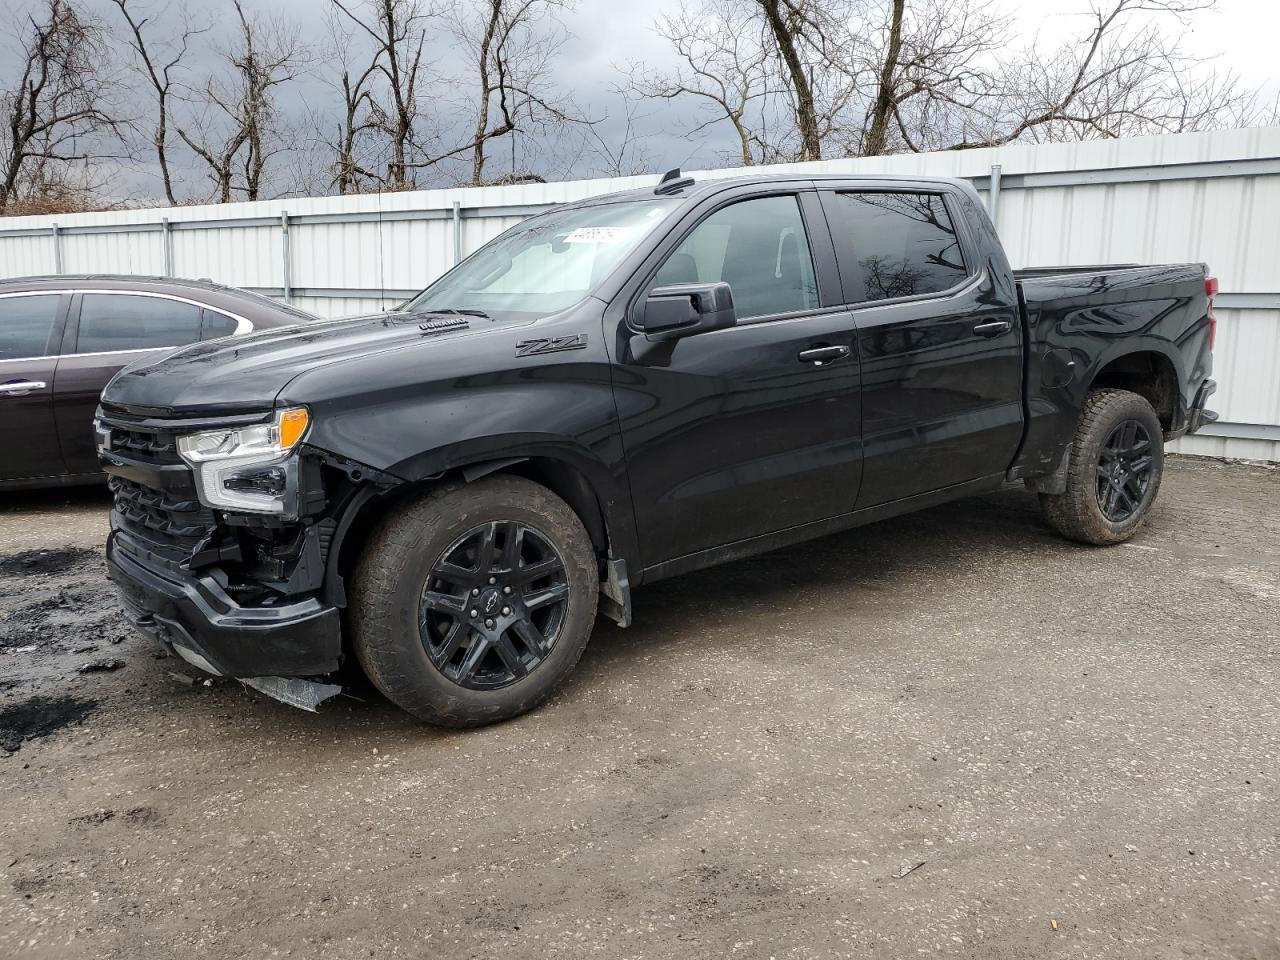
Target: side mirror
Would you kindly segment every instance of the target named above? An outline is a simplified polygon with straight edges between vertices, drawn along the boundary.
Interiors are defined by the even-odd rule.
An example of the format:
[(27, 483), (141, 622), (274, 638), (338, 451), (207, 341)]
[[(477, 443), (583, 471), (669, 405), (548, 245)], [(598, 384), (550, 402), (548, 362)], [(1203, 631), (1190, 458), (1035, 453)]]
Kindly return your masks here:
[(640, 323), (647, 340), (652, 341), (672, 340), (699, 333), (734, 326), (737, 322), (730, 285), (723, 282), (670, 285), (654, 288), (644, 303)]

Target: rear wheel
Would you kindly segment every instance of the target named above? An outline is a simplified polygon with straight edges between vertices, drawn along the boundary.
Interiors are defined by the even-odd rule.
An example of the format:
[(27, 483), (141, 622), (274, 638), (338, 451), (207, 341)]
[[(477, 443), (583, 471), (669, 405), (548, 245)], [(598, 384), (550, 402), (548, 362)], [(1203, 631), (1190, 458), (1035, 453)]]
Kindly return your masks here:
[(547, 488), (520, 477), (499, 475), (460, 487), (441, 488), (391, 513), (372, 536), (354, 577), (350, 624), (357, 657), (372, 681), (389, 699), (420, 718), (445, 726), (466, 727), (504, 720), (527, 711), (545, 700), (574, 668), (589, 638), (596, 611), (598, 584), (594, 550), (579, 517)]
[(1106, 389), (1091, 392), (1087, 397), (1070, 450), (1066, 491), (1060, 495), (1041, 494), (1040, 500), (1046, 520), (1061, 534), (1073, 540), (1098, 545), (1118, 543), (1129, 539), (1143, 522), (1158, 492), (1163, 470), (1163, 429), (1153, 408), (1144, 397), (1126, 390)]

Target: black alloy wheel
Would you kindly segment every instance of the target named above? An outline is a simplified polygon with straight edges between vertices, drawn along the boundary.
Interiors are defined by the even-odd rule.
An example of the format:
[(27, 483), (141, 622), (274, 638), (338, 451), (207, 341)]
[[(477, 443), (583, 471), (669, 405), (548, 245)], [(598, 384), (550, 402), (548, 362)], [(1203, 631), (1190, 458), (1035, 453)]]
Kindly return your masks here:
[(570, 588), (565, 562), (545, 534), (525, 523), (504, 520), (485, 523), (470, 529), (444, 550), (432, 566), (419, 603), (419, 633), (429, 659), (446, 679), (471, 690), (495, 690), (517, 682), (538, 667), (553, 650), (565, 624)]
[(1146, 519), (1159, 492), (1164, 466), (1164, 425), (1149, 399), (1132, 391), (1111, 387), (1103, 387), (1090, 391), (1084, 399), (1073, 437), (1064, 455), (1065, 477), (1060, 474), (1035, 483), (1057, 488), (1057, 492), (1041, 489), (1038, 496), (1047, 522), (1063, 536), (1081, 543), (1104, 545), (1120, 543), (1132, 537)]
[(1121, 523), (1129, 519), (1143, 504), (1153, 472), (1154, 462), (1151, 437), (1145, 425), (1135, 419), (1126, 419), (1115, 425), (1101, 446), (1096, 472), (1096, 494), (1103, 517), (1114, 523)]

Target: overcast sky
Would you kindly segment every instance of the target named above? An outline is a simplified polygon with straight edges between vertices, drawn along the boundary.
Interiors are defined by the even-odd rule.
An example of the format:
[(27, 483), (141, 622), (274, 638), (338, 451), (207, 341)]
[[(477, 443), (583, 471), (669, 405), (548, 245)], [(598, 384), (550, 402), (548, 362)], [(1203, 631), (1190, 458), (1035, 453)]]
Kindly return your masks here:
[[(577, 0), (576, 8), (561, 17), (570, 36), (556, 63), (557, 84), (592, 118), (609, 117), (599, 127), (606, 138), (614, 139), (623, 122), (623, 106), (612, 90), (621, 80), (618, 68), (635, 59), (656, 68), (674, 63), (669, 45), (652, 31), (655, 16), (679, 7), (679, 0)], [(1275, 39), (1280, 35), (1280, 0), (1219, 0), (1217, 8), (1195, 14), (1189, 22), (1187, 48), (1204, 57), (1219, 57), (1215, 65), (1236, 71), (1246, 86), (1261, 89), (1268, 102), (1280, 95), (1280, 71)], [(677, 102), (647, 105), (637, 125), (646, 136), (642, 146), (656, 172), (677, 165), (692, 168), (716, 165), (732, 146), (730, 132), (723, 124), (712, 127), (709, 134), (692, 141), (683, 133), (693, 120), (693, 104)], [(991, 0), (991, 7), (1016, 12), (1020, 32), (1028, 41), (1036, 34), (1047, 49), (1088, 34), (1088, 0)], [(319, 12), (328, 8), (324, 0), (242, 0), (248, 12), (275, 13), (299, 24), (304, 42), (321, 52), (328, 36)], [(169, 14), (185, 7), (195, 19), (216, 22), (215, 32), (199, 43), (195, 56), (208, 64), (219, 32), (228, 31), (234, 22), (229, 0), (169, 0)], [(320, 75), (328, 65), (322, 58), (307, 76), (281, 97), (284, 113), (297, 119), (318, 103), (340, 104), (340, 96), (326, 88)], [(145, 162), (125, 175), (139, 184), (126, 190), (134, 194), (159, 192), (158, 181)], [(108, 0), (81, 0), (114, 28), (120, 27), (120, 16)], [(12, 15), (43, 0), (0, 0), (0, 7)], [(510, 153), (497, 148), (493, 172), (498, 175), (510, 166)], [(591, 175), (591, 159), (583, 156), (571, 170), (548, 172)], [(12, 57), (0, 57), (0, 77), (7, 83)], [(156, 10), (165, 0), (130, 0), (131, 4)]]

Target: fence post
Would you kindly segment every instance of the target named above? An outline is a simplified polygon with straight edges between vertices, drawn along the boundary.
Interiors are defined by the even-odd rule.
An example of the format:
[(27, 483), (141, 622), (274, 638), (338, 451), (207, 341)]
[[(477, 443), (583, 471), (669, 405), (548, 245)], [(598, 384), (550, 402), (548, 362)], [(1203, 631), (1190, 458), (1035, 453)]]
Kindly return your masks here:
[(60, 276), (63, 272), (63, 263), (60, 228), (57, 223), (53, 223), (51, 228), (54, 252), (54, 273)]
[(282, 250), (283, 298), (286, 303), (291, 303), (292, 294), (291, 281), (291, 260), (289, 216), (286, 210), (281, 212)]
[(461, 242), (461, 232), (460, 201), (454, 200), (452, 206), (453, 248), (453, 261), (456, 266), (462, 259)]
[(1001, 185), (1001, 174), (1002, 166), (998, 163), (992, 163), (990, 170), (990, 176), (988, 196), (988, 212), (993, 225), (997, 225), (997, 219)]
[(164, 271), (164, 276), (169, 277), (173, 277), (172, 223), (167, 217), (161, 219), (162, 227)]

